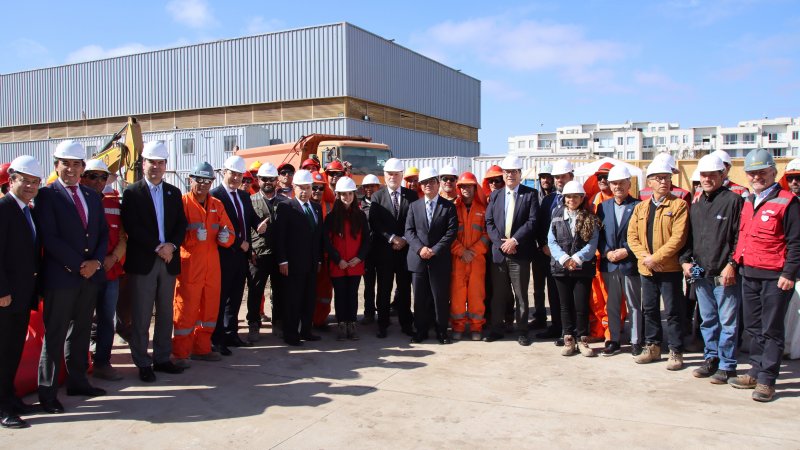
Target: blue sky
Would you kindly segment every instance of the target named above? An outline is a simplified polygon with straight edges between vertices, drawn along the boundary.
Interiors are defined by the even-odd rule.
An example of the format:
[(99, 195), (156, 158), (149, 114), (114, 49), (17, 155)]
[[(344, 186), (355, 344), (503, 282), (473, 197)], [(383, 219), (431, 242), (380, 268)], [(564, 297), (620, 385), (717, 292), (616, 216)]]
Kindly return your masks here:
[(479, 135), (483, 153), (505, 153), (507, 136), (544, 131), (579, 123), (622, 123), (627, 120), (679, 122), (683, 127), (705, 125), (734, 126), (738, 121), (763, 117), (800, 116), (800, 2), (791, 0), (556, 1), (550, 2), (481, 1), (405, 1), (401, 2), (178, 0), (157, 2), (144, 0), (137, 2), (83, 1), (79, 2), (15, 2), (5, 5), (0, 22), (0, 74), (243, 35), (345, 21), (350, 22), (458, 69), (482, 81), (482, 128)]

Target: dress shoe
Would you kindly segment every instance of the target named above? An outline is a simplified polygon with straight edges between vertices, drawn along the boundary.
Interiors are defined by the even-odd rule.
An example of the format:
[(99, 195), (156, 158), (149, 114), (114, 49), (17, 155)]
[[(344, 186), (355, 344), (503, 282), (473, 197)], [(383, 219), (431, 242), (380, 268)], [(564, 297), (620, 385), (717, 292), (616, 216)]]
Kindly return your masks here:
[(492, 332), (483, 338), (484, 343), (485, 342), (494, 342), (500, 340), (504, 338), (504, 335), (496, 332)]
[(234, 335), (227, 338), (225, 344), (230, 347), (252, 347), (253, 345), (252, 343), (242, 340), (238, 335)]
[(562, 334), (561, 330), (559, 330), (554, 327), (549, 327), (544, 331), (536, 334), (536, 339), (549, 339), (560, 338)]
[(142, 368), (139, 368), (139, 376), (140, 380), (147, 383), (151, 383), (156, 381), (156, 377), (154, 372), (151, 367), (146, 367)]
[(30, 425), (24, 420), (15, 414), (11, 413), (3, 413), (0, 419), (0, 425), (4, 428), (10, 428), (17, 429), (28, 428)]
[(402, 327), (401, 330), (404, 334), (410, 337), (413, 337), (415, 334), (413, 327), (409, 326), (405, 327)]
[(528, 323), (528, 330), (532, 330), (543, 329), (547, 327), (547, 320), (536, 319)]
[(376, 337), (379, 338), (383, 339), (387, 337), (388, 333), (386, 328), (379, 328), (378, 333), (377, 331)]
[(60, 414), (64, 413), (64, 408), (58, 399), (44, 400), (40, 400), (40, 405), (42, 410), (50, 414)]
[(76, 396), (95, 397), (102, 396), (106, 395), (106, 391), (103, 389), (91, 386), (83, 386), (85, 387), (73, 388), (67, 388), (67, 396)]
[(110, 365), (97, 366), (97, 365), (93, 367), (92, 376), (95, 378), (101, 379), (109, 381), (118, 381), (123, 379), (122, 375), (118, 374), (120, 373)]
[(437, 337), (438, 340), (441, 345), (445, 345), (452, 344), (452, 340), (451, 339), (448, 335), (447, 333), (439, 333)]
[(563, 337), (559, 337), (554, 343), (555, 346), (559, 347), (563, 347), (565, 346), (565, 342)]
[(184, 369), (176, 365), (170, 361), (162, 363), (157, 363), (153, 365), (153, 370), (157, 372), (162, 372), (170, 374), (179, 374), (183, 373)]
[(299, 338), (284, 338), (284, 342), (289, 346), (295, 346), (295, 347), (304, 345), (303, 344)]
[(36, 406), (27, 404), (22, 401), (19, 397), (14, 396), (12, 400), (11, 406), (13, 414), (21, 415), (25, 415), (34, 413), (39, 410)]
[(420, 343), (424, 342), (427, 337), (423, 335), (418, 335), (420, 334), (413, 336), (410, 340), (411, 343)]
[(301, 335), (300, 339), (304, 341), (310, 341), (308, 342), (316, 341), (320, 341), (321, 337), (319, 336), (308, 333), (308, 334)]
[(531, 345), (531, 341), (527, 335), (519, 335), (518, 338), (518, 344), (522, 346), (529, 346)]
[(212, 345), (212, 352), (218, 352), (220, 355), (225, 356), (230, 356), (234, 353), (229, 349), (229, 347), (225, 345)]

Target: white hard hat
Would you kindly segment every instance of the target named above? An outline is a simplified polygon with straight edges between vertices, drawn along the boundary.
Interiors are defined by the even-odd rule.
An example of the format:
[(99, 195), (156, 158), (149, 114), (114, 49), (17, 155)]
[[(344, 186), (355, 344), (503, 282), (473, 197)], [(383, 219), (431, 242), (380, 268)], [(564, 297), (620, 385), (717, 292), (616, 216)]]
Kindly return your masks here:
[(652, 163), (658, 162), (663, 163), (669, 166), (671, 170), (671, 173), (678, 174), (676, 159), (669, 153), (665, 152), (661, 152), (656, 155), (653, 159)]
[(313, 180), (311, 172), (304, 169), (302, 169), (295, 172), (293, 180), (293, 184), (298, 185), (308, 185), (313, 184)]
[(16, 173), (20, 173), (41, 178), (42, 178), (42, 168), (40, 163), (34, 157), (27, 155), (16, 157), (10, 164), (9, 169)]
[(616, 165), (609, 170), (608, 175), (608, 182), (625, 180), (631, 178), (631, 174), (627, 167), (620, 165)]
[(142, 158), (152, 160), (167, 160), (169, 155), (169, 151), (163, 141), (151, 141), (144, 144), (142, 154)]
[(235, 155), (226, 159), (223, 166), (224, 168), (233, 172), (239, 173), (243, 173), (247, 171), (246, 164), (245, 160), (241, 156)]
[(785, 172), (800, 172), (800, 158), (796, 158), (796, 159), (791, 160), (787, 165), (785, 169)]
[(439, 170), (439, 176), (448, 175), (450, 175), (458, 177), (458, 172), (457, 170), (454, 166), (448, 165), (443, 167)]
[(586, 194), (582, 184), (577, 181), (573, 180), (566, 183), (562, 191), (562, 195), (579, 194), (584, 195)]
[(699, 172), (698, 168), (695, 168), (692, 174), (691, 179), (692, 182), (699, 182), (701, 181), (700, 176), (700, 170)]
[(648, 167), (647, 166), (646, 177), (649, 177), (654, 174), (673, 174), (673, 167), (663, 160), (659, 161), (654, 159)]
[(348, 177), (342, 177), (337, 180), (335, 187), (335, 192), (339, 193), (340, 192), (352, 192), (357, 190), (356, 184), (355, 184), (354, 180)]
[(62, 159), (85, 160), (86, 152), (83, 146), (78, 142), (74, 140), (64, 140), (59, 143), (56, 148), (54, 154), (54, 158)]
[(368, 174), (363, 178), (362, 185), (379, 185), (380, 183), (378, 177), (372, 174)]
[(433, 178), (438, 178), (438, 174), (436, 169), (431, 167), (425, 167), (420, 170), (419, 177), (419, 181), (422, 182), (428, 179)]
[(258, 177), (278, 177), (278, 172), (276, 167), (270, 162), (266, 162), (259, 167), (257, 174)]
[(515, 170), (522, 169), (523, 166), (522, 161), (518, 156), (512, 155), (508, 155), (501, 161), (500, 165), (501, 169), (506, 170)]
[(540, 176), (545, 174), (550, 175), (552, 174), (553, 166), (551, 163), (545, 163), (540, 167), (539, 172), (538, 171), (539, 175)]
[(707, 172), (722, 171), (725, 169), (724, 162), (718, 157), (713, 153), (704, 156), (699, 160), (697, 168), (698, 172)]
[(571, 162), (565, 159), (559, 159), (553, 163), (551, 171), (551, 175), (556, 176), (562, 175), (573, 172), (574, 168)]
[(106, 165), (102, 160), (96, 159), (92, 159), (88, 161), (87, 160), (84, 172), (94, 171), (98, 171), (102, 172), (109, 173), (108, 167)]
[(387, 160), (384, 166), (384, 172), (403, 172), (404, 168), (403, 163), (399, 159), (395, 158), (391, 158)]
[(715, 156), (721, 160), (724, 163), (728, 165), (732, 165), (732, 161), (731, 157), (729, 153), (723, 150), (717, 150), (709, 154)]

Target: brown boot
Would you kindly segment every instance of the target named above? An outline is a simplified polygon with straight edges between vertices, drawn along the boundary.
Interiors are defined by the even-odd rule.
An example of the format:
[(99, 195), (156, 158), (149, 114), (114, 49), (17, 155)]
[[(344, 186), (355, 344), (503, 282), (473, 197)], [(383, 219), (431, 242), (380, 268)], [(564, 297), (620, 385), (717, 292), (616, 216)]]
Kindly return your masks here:
[(589, 339), (585, 336), (580, 338), (580, 342), (578, 344), (578, 348), (582, 356), (587, 357), (595, 357), (596, 355), (589, 345)]
[(564, 335), (564, 346), (561, 351), (561, 356), (571, 356), (577, 353), (577, 347), (575, 339), (572, 335)]
[(775, 390), (774, 386), (770, 386), (763, 384), (758, 383), (752, 395), (752, 399), (759, 402), (768, 402), (772, 400), (775, 394)]
[(674, 371), (681, 370), (684, 363), (682, 353), (670, 349), (670, 354), (668, 360), (667, 366), (667, 370)]
[(646, 344), (640, 355), (634, 357), (634, 361), (638, 364), (644, 364), (653, 362), (661, 359), (661, 350), (660, 345), (656, 344)]
[(758, 383), (756, 379), (748, 374), (744, 374), (728, 380), (728, 384), (735, 388), (740, 389), (754, 389)]

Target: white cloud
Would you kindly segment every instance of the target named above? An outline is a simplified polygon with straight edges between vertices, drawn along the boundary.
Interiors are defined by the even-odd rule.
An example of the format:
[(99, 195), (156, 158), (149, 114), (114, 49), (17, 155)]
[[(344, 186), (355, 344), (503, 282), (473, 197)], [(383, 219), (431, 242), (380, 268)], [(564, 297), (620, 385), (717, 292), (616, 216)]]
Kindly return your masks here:
[(25, 38), (20, 38), (11, 42), (8, 46), (13, 50), (17, 57), (26, 58), (41, 56), (46, 56), (48, 53), (48, 49), (40, 43), (31, 39)]
[(655, 70), (651, 71), (638, 71), (633, 74), (633, 79), (637, 84), (663, 92), (667, 92), (686, 91), (689, 87), (675, 81), (665, 73)]
[(205, 28), (216, 25), (217, 22), (206, 0), (171, 0), (166, 4), (166, 9), (175, 21), (184, 25), (194, 28)]
[(714, 25), (729, 18), (741, 15), (758, 4), (760, 0), (718, 0), (714, 1), (688, 0), (674, 0), (664, 3), (652, 3), (653, 7), (661, 14), (672, 18), (673, 19), (699, 27), (706, 27)]
[(520, 100), (526, 97), (527, 93), (503, 81), (497, 80), (482, 80), (481, 84), (484, 94), (497, 100), (510, 102)]
[(151, 46), (139, 43), (131, 43), (111, 48), (105, 48), (96, 44), (88, 45), (80, 48), (68, 54), (66, 59), (66, 63), (75, 63), (115, 57), (140, 53), (187, 45), (191, 43), (188, 40), (182, 39), (170, 44)]
[(279, 30), (285, 28), (283, 21), (276, 19), (266, 19), (262, 16), (256, 16), (249, 19), (245, 28), (248, 34), (261, 34)]

